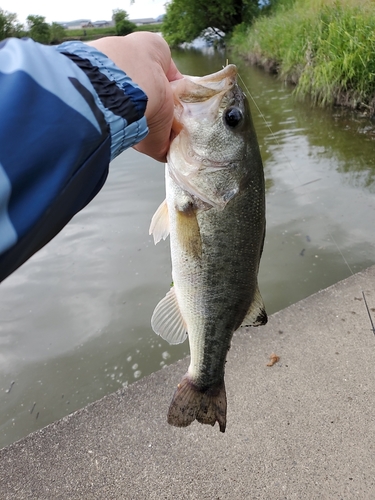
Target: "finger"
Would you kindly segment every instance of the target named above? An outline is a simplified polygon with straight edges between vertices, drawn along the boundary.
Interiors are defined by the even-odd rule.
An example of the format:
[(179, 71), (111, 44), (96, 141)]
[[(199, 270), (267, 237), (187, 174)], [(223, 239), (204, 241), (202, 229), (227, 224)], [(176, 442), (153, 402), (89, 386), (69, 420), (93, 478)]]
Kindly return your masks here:
[(169, 82), (184, 78), (183, 77), (183, 76), (178, 69), (175, 64), (172, 58), (170, 64), (170, 65), (168, 70), (166, 74), (166, 76)]

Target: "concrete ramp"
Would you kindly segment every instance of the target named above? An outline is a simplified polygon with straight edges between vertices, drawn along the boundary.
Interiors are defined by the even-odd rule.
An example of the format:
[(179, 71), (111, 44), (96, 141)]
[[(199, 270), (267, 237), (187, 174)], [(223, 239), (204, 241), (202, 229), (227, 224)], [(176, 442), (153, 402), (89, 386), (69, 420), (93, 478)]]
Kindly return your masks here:
[[(175, 387), (186, 370), (188, 363), (186, 359), (139, 381), (125, 390), (112, 394), (0, 451), (0, 496), (1, 500), (30, 499), (81, 499), (158, 499), (234, 500), (241, 499), (375, 499), (375, 338), (362, 296), (364, 292), (375, 319), (375, 266), (300, 302), (272, 316), (267, 326), (244, 330), (235, 335), (226, 368), (228, 407), (227, 431), (222, 435), (217, 427), (204, 426), (196, 422), (186, 429), (172, 428), (166, 422), (166, 413)], [(281, 358), (272, 366), (266, 366), (273, 352)]]

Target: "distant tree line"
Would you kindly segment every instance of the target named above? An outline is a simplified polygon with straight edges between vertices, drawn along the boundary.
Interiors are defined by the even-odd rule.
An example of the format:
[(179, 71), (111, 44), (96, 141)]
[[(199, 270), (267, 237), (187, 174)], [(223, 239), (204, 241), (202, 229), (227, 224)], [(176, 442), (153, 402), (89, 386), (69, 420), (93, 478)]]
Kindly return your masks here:
[[(48, 24), (43, 16), (35, 15), (28, 15), (25, 26), (17, 21), (17, 14), (5, 11), (0, 8), (0, 40), (11, 37), (17, 37), (19, 38), (27, 36), (38, 42), (45, 44), (56, 44), (60, 43), (69, 37), (69, 31), (64, 28), (61, 24), (57, 23)], [(121, 35), (126, 35), (132, 32), (138, 27), (129, 20), (126, 11), (119, 9), (113, 11), (112, 19), (115, 25), (114, 34)]]

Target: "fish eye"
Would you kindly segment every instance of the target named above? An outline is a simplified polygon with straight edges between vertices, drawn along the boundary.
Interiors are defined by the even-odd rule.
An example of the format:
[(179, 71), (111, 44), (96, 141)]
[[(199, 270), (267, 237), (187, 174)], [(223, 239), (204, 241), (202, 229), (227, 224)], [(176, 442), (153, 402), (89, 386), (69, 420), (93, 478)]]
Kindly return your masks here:
[(224, 114), (224, 120), (226, 124), (227, 125), (231, 128), (234, 128), (238, 126), (241, 122), (243, 118), (243, 116), (241, 110), (235, 107), (231, 107), (226, 110)]

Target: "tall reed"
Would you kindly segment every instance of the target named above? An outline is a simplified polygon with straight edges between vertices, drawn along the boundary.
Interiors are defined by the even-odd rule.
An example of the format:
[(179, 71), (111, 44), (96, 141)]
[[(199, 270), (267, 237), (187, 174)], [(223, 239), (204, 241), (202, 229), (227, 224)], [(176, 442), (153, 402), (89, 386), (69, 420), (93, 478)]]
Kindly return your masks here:
[(251, 61), (278, 73), (281, 78), (296, 84), (296, 94), (300, 96), (310, 96), (315, 103), (320, 105), (335, 104), (344, 104), (356, 108), (368, 108), (373, 114), (375, 110), (375, 0), (365, 0), (359, 4), (353, 0), (330, 1), (306, 0), (285, 0), (280, 2), (272, 16), (261, 17), (249, 28), (242, 26), (235, 30), (232, 40), (232, 45), (237, 52)]

